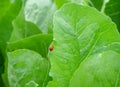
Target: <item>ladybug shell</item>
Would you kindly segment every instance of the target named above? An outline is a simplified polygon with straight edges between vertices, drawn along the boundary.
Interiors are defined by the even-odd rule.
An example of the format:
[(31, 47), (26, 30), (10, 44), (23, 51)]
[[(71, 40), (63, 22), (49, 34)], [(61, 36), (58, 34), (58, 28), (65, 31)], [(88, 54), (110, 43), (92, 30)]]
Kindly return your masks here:
[(54, 48), (54, 46), (52, 45), (50, 45), (49, 49), (51, 52)]

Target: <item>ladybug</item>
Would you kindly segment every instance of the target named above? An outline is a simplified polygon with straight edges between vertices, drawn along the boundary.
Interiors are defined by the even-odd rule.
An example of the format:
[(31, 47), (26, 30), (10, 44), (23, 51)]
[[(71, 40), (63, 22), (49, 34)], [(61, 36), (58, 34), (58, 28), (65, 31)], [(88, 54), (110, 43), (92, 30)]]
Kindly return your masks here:
[(50, 45), (49, 49), (51, 52), (54, 48), (54, 46), (52, 45)]

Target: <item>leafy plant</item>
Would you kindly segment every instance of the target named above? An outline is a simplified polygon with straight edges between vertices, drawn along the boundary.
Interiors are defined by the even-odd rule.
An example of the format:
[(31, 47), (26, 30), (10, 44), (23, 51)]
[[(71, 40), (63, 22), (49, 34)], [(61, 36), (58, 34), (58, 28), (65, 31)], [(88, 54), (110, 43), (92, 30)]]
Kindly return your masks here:
[[(50, 56), (51, 60), (51, 69), (50, 74), (53, 79), (49, 84), (48, 87), (99, 87), (108, 87), (117, 85), (120, 84), (115, 82), (117, 78), (119, 83), (120, 79), (119, 80), (120, 69), (120, 63), (119, 65), (120, 59), (120, 54), (119, 56), (120, 50), (120, 36), (116, 28), (115, 24), (111, 22), (110, 18), (102, 14), (95, 9), (89, 7), (78, 5), (73, 3), (69, 3), (69, 4), (64, 5), (61, 9), (56, 12), (54, 16), (54, 23), (53, 21), (54, 27), (53, 31), (54, 33), (54, 44), (55, 48), (53, 52), (52, 52)], [(115, 45), (116, 46), (118, 47), (116, 49)], [(116, 59), (114, 61), (113, 57), (114, 58)]]
[(0, 55), (0, 85), (3, 87), (120, 87), (120, 50), (119, 17), (119, 11), (118, 7), (120, 6), (118, 0), (98, 0), (100, 1), (92, 0), (33, 0), (3, 0), (0, 4)]

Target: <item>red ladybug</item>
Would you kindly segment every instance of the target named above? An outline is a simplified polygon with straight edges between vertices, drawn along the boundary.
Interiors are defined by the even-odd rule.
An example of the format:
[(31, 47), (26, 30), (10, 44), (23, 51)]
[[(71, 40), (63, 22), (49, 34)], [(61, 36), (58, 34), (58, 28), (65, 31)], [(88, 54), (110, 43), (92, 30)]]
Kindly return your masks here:
[(52, 45), (50, 45), (49, 49), (51, 52), (54, 48), (54, 46)]

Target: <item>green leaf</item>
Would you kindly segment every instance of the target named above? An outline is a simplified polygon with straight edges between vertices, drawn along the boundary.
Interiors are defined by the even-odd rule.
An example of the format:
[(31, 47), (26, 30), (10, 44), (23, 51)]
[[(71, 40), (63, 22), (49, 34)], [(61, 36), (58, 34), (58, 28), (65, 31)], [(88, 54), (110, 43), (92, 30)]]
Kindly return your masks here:
[(53, 36), (51, 35), (53, 34), (38, 34), (40, 35), (35, 35), (21, 40), (13, 42), (9, 42), (8, 45), (7, 49), (8, 47), (8, 51), (11, 51), (19, 49), (28, 49), (33, 50), (39, 53), (40, 53), (41, 56), (47, 58), (48, 58), (48, 48), (52, 41)]
[(120, 18), (119, 20), (120, 14), (120, 10), (119, 9), (120, 5), (120, 1), (118, 0), (98, 0), (100, 1), (95, 0), (91, 0), (92, 4), (92, 6), (96, 8), (100, 11), (105, 13), (106, 14), (111, 17), (112, 21), (116, 23), (117, 25), (117, 27), (120, 33)]
[(119, 11), (120, 4), (120, 0), (108, 0), (110, 1), (106, 4), (105, 13), (112, 18), (112, 19), (117, 25), (117, 27), (120, 33), (120, 9)]
[[(66, 4), (55, 13), (54, 18), (54, 26), (53, 33), (54, 39), (53, 46), (54, 44), (54, 49), (50, 54), (51, 68), (50, 73), (50, 77), (51, 75), (53, 79), (50, 83), (49, 81), (48, 87), (68, 87), (70, 86), (72, 82), (70, 82), (74, 75), (76, 71), (79, 67), (82, 61), (87, 60), (85, 59), (93, 55), (96, 55), (96, 57), (99, 57), (95, 54), (104, 53), (102, 52), (112, 50), (115, 52), (119, 54), (120, 52), (120, 35), (117, 30), (116, 27), (116, 25), (112, 22), (110, 18), (99, 12), (95, 9), (87, 6), (83, 6), (78, 4), (73, 3), (69, 3), (67, 4)], [(84, 79), (86, 79), (86, 82), (88, 81), (87, 78), (90, 78), (88, 77)], [(104, 72), (104, 66), (103, 68), (103, 74)], [(112, 77), (108, 74), (108, 76)], [(119, 58), (119, 56), (116, 57)], [(102, 82), (102, 80), (99, 81)], [(110, 62), (112, 61), (107, 61)], [(83, 73), (86, 74), (88, 73)]]
[(78, 3), (84, 5), (88, 5), (90, 1), (88, 0), (54, 0), (54, 1), (56, 4), (57, 8), (59, 8), (65, 4), (66, 3), (71, 2)]
[(120, 67), (119, 69), (120, 65), (120, 54), (117, 53), (113, 51), (107, 51), (105, 52), (93, 55), (87, 58), (81, 63), (79, 67), (75, 72), (70, 82), (70, 86), (68, 87), (119, 87), (120, 85)]
[(13, 21), (13, 25), (14, 29), (12, 33), (12, 35), (10, 39), (10, 41), (15, 41), (20, 40), (27, 37), (37, 34), (40, 34), (41, 32), (37, 26), (31, 22), (26, 21), (25, 19), (24, 10), (24, 6), (23, 6), (19, 14), (15, 20)]
[(0, 46), (1, 44), (0, 49), (1, 51), (5, 50), (7, 40), (8, 41), (9, 40), (11, 32), (12, 32), (12, 24), (11, 23), (14, 18), (15, 18), (19, 11), (21, 7), (22, 2), (20, 1), (22, 0), (16, 0), (13, 2), (12, 3), (8, 0), (3, 0), (2, 2), (1, 0), (0, 7), (0, 14), (1, 12), (0, 17), (0, 29), (1, 27), (0, 32)]
[(104, 0), (98, 0), (100, 1), (96, 0), (91, 0), (93, 6), (100, 11), (101, 11), (104, 3)]
[(4, 69), (4, 63), (6, 55), (6, 43), (9, 39), (13, 28), (11, 23), (12, 21), (17, 15), (21, 7), (22, 1), (20, 0), (15, 0), (12, 2), (9, 1), (11, 0), (1, 0), (0, 3), (0, 85), (3, 87), (4, 87), (3, 84), (1, 76), (1, 72), (2, 74), (5, 70)]
[(51, 33), (52, 31), (53, 26), (52, 23), (53, 19), (53, 15), (55, 11), (56, 8), (54, 3), (50, 0), (29, 0), (26, 2), (25, 9), (25, 17), (27, 21), (30, 21), (37, 25), (41, 30), (43, 33)]
[(54, 0), (56, 4), (57, 8), (60, 8), (63, 4), (68, 2), (70, 0)]
[(50, 66), (49, 62), (48, 60), (41, 57), (42, 56), (37, 53), (33, 51), (25, 49), (18, 49), (20, 50), (16, 50), (12, 52), (8, 52), (8, 78), (10, 87), (46, 87), (46, 85), (48, 78), (48, 74)]

